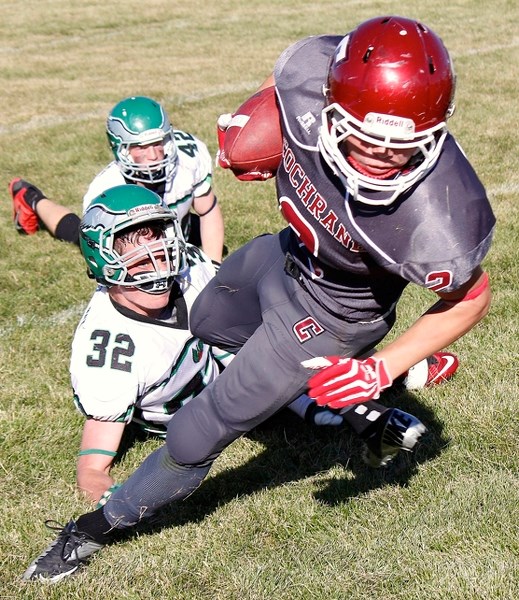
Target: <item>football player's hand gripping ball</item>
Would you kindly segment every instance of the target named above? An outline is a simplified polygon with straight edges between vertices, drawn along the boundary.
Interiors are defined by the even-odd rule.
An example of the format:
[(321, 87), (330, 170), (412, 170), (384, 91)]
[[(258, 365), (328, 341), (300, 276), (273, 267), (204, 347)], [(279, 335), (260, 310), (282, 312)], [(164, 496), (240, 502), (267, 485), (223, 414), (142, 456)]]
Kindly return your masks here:
[(356, 404), (379, 398), (381, 391), (392, 385), (392, 379), (387, 370), (384, 359), (378, 359), (374, 357), (370, 357), (364, 360), (334, 356), (326, 356), (308, 360), (301, 363), (305, 368), (320, 369), (318, 373), (312, 376), (308, 382), (308, 394), (318, 405), (336, 409), (341, 409)]
[(221, 167), (225, 169), (230, 168), (231, 164), (225, 154), (224, 148), (225, 138), (226, 132), (231, 122), (233, 114), (229, 113), (224, 114), (220, 115), (217, 121), (217, 132), (218, 148), (216, 156), (216, 164)]
[(225, 169), (230, 169), (239, 180), (246, 181), (262, 181), (274, 177), (281, 160), (283, 144), (280, 122), (280, 118), (274, 87), (267, 87), (249, 98), (232, 114), (228, 113), (220, 115), (217, 122), (218, 148), (216, 159), (216, 164)]

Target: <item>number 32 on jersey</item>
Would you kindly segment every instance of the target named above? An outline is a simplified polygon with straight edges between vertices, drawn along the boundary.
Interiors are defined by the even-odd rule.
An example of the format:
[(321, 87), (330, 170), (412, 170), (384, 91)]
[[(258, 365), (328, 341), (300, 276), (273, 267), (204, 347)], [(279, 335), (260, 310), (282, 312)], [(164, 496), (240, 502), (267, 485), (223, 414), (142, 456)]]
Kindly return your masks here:
[(113, 369), (127, 372), (131, 372), (132, 366), (131, 358), (135, 352), (135, 344), (129, 335), (125, 334), (115, 334), (113, 344), (110, 344), (111, 335), (109, 331), (103, 330), (94, 330), (91, 335), (90, 339), (94, 341), (93, 348), (93, 354), (87, 355), (86, 362), (87, 366), (92, 367), (102, 368), (108, 363), (110, 368)]

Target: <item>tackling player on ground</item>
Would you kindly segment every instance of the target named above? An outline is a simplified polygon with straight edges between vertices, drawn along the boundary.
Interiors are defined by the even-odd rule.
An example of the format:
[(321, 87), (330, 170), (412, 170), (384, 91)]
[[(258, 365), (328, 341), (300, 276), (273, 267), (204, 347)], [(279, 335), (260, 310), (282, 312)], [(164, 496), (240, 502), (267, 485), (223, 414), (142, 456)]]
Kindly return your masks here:
[[(272, 81), (275, 85), (283, 134), (283, 157), (276, 174), (278, 202), (290, 226), (278, 234), (259, 237), (231, 255), (195, 302), (191, 315), (191, 331), (206, 341), (237, 354), (228, 367), (194, 399), (180, 408), (170, 421), (165, 446), (151, 454), (101, 509), (88, 513), (64, 527), (56, 539), (28, 568), (23, 578), (56, 581), (73, 573), (90, 555), (141, 520), (153, 516), (167, 503), (188, 497), (200, 485), (214, 461), (229, 444), (285, 406), (307, 388), (320, 404), (347, 410), (344, 417), (366, 441), (370, 457), (381, 462), (400, 448), (412, 449), (424, 428), (417, 418), (374, 402), (382, 391), (414, 364), (441, 350), (472, 329), (488, 312), (491, 292), (481, 263), (490, 247), (495, 220), (484, 189), (463, 152), (447, 130), (446, 120), (452, 114), (455, 82), (450, 57), (439, 37), (422, 23), (400, 17), (382, 17), (367, 21), (345, 36), (312, 36), (291, 46), (278, 58)], [(373, 353), (395, 321), (396, 305), (409, 282), (430, 289), (435, 303), (395, 340)], [(309, 380), (312, 369), (326, 367)]]
[[(205, 144), (189, 133), (173, 128), (166, 112), (160, 104), (148, 97), (137, 96), (123, 99), (114, 106), (108, 115), (106, 126), (107, 136), (114, 158), (92, 181), (83, 199), (83, 213), (92, 200), (108, 188), (127, 183), (144, 186), (159, 194), (171, 208), (176, 211), (187, 240), (202, 248), (207, 256), (219, 263), (222, 259), (224, 234), (223, 218), (212, 187), (212, 160)], [(20, 233), (33, 234), (42, 226), (57, 239), (79, 244), (79, 217), (63, 206), (49, 199), (35, 185), (16, 177), (8, 185), (12, 196), (15, 227)]]
[(74, 335), (70, 368), (75, 404), (85, 418), (77, 468), (77, 484), (93, 501), (106, 500), (114, 485), (110, 470), (120, 445), (125, 427), (132, 422), (149, 434), (165, 436), (167, 424), (176, 410), (214, 380), (221, 369), (217, 359), (224, 365), (227, 357), (195, 338), (189, 330), (189, 313), (195, 298), (215, 273), (215, 266), (198, 248), (185, 243), (177, 217), (155, 193), (135, 185), (121, 185), (107, 190), (88, 205), (80, 226), (80, 247), (89, 269), (99, 284), (88, 305)]
[[(213, 381), (232, 356), (200, 341), (189, 331), (189, 316), (193, 302), (215, 273), (215, 266), (198, 248), (185, 242), (176, 216), (154, 192), (134, 185), (121, 185), (107, 190), (89, 204), (80, 225), (80, 248), (90, 271), (99, 284), (78, 324), (72, 344), (70, 371), (75, 404), (85, 418), (77, 468), (77, 485), (93, 501), (105, 501), (116, 487), (109, 473), (120, 446), (125, 428), (131, 422), (148, 434), (165, 437), (168, 423), (175, 412)], [(342, 418), (325, 409), (317, 409), (308, 396), (302, 395), (291, 408), (313, 425), (341, 425)]]

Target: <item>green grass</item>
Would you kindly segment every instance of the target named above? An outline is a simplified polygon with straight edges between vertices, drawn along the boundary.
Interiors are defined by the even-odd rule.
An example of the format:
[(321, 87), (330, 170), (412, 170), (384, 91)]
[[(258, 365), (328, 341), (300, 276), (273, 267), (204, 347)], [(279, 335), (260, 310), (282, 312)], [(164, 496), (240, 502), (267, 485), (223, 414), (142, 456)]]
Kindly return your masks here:
[[(405, 1), (265, 1), (258, 5), (234, 0), (177, 2), (162, 0), (111, 2), (96, 0), (30, 0), (2, 3), (0, 62), (2, 105), (0, 113), (0, 279), (0, 598), (257, 600), (300, 599), (417, 600), (514, 599), (519, 597), (518, 387), (519, 331), (519, 165), (517, 139), (517, 84), (519, 4), (513, 0)], [(48, 517), (64, 522), (89, 508), (75, 490), (75, 459), (83, 421), (73, 408), (68, 373), (69, 347), (81, 310), (93, 290), (78, 252), (42, 233), (29, 238), (18, 236), (12, 227), (7, 182), (19, 174), (38, 184), (47, 193), (78, 212), (87, 183), (110, 158), (103, 123), (109, 108), (122, 97), (143, 92), (165, 103), (175, 125), (197, 135), (216, 151), (215, 124), (218, 114), (233, 110), (269, 73), (278, 54), (291, 42), (311, 33), (342, 33), (367, 17), (393, 12), (422, 19), (440, 34), (453, 54), (458, 73), (457, 111), (450, 125), (487, 186), (498, 220), (494, 245), (485, 263), (492, 280), (494, 300), (490, 315), (472, 332), (452, 347), (461, 356), (461, 370), (450, 385), (389, 400), (422, 418), (430, 434), (414, 455), (401, 457), (387, 470), (373, 471), (361, 464), (358, 440), (347, 432), (312, 430), (286, 414), (238, 441), (222, 455), (199, 491), (186, 501), (165, 510), (157, 524), (148, 526), (128, 542), (105, 549), (80, 575), (57, 586), (23, 585), (18, 581), (26, 565), (53, 538), (42, 524)], [(215, 185), (226, 219), (226, 241), (232, 251), (256, 234), (281, 228), (272, 183), (239, 183), (228, 172), (215, 171)], [(405, 327), (433, 301), (425, 290), (407, 289), (394, 335)], [(134, 445), (114, 469), (117, 480), (123, 480), (159, 442), (152, 440)]]

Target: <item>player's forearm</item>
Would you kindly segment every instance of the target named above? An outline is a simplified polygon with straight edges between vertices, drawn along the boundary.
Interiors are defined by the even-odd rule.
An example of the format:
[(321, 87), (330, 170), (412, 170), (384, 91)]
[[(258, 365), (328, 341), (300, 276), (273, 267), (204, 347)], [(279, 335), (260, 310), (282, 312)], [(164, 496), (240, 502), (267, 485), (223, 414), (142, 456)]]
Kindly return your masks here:
[(90, 468), (77, 469), (77, 484), (80, 490), (93, 502), (98, 502), (105, 491), (111, 487), (114, 483), (113, 479), (104, 472)]
[(222, 261), (224, 236), (224, 228), (223, 219), (220, 208), (217, 204), (211, 212), (204, 216), (200, 217), (200, 232), (202, 244), (202, 249), (209, 258), (220, 263)]
[(436, 304), (422, 316), (408, 329), (393, 342), (377, 352), (376, 356), (385, 359), (387, 367), (393, 379), (421, 360), (446, 347), (461, 337), (473, 328), (487, 313), (490, 306), (490, 290), (487, 290), (475, 299), (456, 303), (441, 301)]

